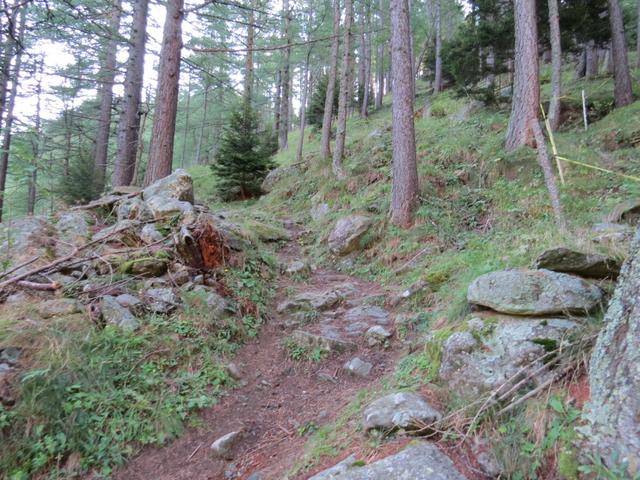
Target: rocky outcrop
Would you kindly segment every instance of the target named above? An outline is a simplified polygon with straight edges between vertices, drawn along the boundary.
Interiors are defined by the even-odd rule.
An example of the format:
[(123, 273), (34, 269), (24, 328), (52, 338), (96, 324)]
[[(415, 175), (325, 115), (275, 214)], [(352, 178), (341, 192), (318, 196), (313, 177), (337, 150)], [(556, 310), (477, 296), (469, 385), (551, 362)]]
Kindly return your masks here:
[(391, 394), (376, 400), (367, 406), (363, 413), (363, 420), (362, 424), (365, 431), (377, 429), (391, 431), (398, 429), (417, 429), (419, 424), (430, 424), (442, 418), (441, 413), (430, 405), (427, 401), (418, 394), (410, 392), (400, 392)]
[(595, 254), (588, 254), (562, 247), (547, 250), (538, 257), (535, 262), (534, 267), (538, 269), (545, 269), (558, 272), (574, 274), (585, 277), (605, 279), (603, 278), (613, 279), (617, 278), (621, 267), (621, 261), (613, 258)]
[(279, 167), (274, 169), (269, 172), (262, 182), (261, 186), (261, 190), (265, 193), (269, 193), (273, 190), (276, 185), (284, 179), (293, 175), (299, 172), (297, 166), (285, 166), (283, 167)]
[(548, 315), (570, 313), (582, 314), (593, 310), (603, 299), (603, 293), (600, 288), (574, 276), (545, 270), (506, 270), (488, 273), (477, 278), (468, 288), (467, 298), (470, 303), (487, 307), (502, 313), (518, 315)]
[(310, 478), (309, 480), (328, 480), (332, 479), (349, 480), (465, 480), (464, 476), (458, 472), (452, 461), (434, 445), (423, 441), (409, 446), (400, 452), (368, 465), (357, 462), (355, 456), (349, 457), (337, 465)]
[(369, 217), (361, 215), (350, 215), (339, 219), (330, 235), (328, 242), (330, 251), (337, 255), (346, 255), (361, 248), (361, 239), (371, 226), (372, 222)]
[(630, 478), (634, 478), (640, 471), (640, 370), (640, 299), (638, 295), (640, 291), (640, 233), (637, 233), (632, 246), (630, 255), (622, 269), (618, 284), (604, 319), (604, 327), (599, 335), (591, 358), (589, 375), (591, 392), (591, 400), (586, 410), (585, 416), (589, 424), (586, 432), (593, 451), (605, 461), (609, 466), (625, 464)]

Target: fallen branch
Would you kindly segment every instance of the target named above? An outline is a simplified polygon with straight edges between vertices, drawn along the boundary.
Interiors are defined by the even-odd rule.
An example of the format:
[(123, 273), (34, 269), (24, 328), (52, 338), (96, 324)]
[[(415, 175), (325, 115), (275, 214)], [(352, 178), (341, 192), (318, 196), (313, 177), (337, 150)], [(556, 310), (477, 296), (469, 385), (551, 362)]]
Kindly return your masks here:
[(24, 280), (22, 280), (15, 283), (24, 288), (41, 291), (54, 291), (60, 289), (63, 285), (58, 282), (44, 283), (33, 282)]
[(18, 270), (26, 266), (31, 264), (36, 261), (40, 258), (40, 256), (36, 256), (31, 259), (16, 266), (4, 272), (0, 273), (0, 278), (5, 277)]

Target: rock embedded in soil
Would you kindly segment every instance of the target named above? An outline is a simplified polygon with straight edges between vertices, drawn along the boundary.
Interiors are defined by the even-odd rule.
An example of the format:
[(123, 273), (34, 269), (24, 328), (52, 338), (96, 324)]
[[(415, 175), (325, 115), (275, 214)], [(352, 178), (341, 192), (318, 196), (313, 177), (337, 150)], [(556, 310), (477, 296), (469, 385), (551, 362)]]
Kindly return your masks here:
[(133, 295), (127, 293), (123, 293), (116, 297), (116, 301), (122, 306), (127, 309), (131, 312), (136, 315), (142, 315), (145, 310), (145, 306), (141, 300), (137, 297)]
[(361, 215), (350, 215), (339, 219), (330, 235), (328, 242), (330, 251), (335, 254), (342, 256), (361, 249), (361, 239), (372, 225), (372, 221), (369, 217)]
[(179, 302), (177, 297), (171, 288), (150, 288), (143, 293), (143, 297), (149, 309), (154, 313), (165, 314), (169, 313), (175, 309)]
[(372, 346), (380, 344), (384, 344), (393, 334), (381, 326), (377, 325), (371, 327), (366, 331), (365, 336), (367, 337), (367, 341), (370, 346)]
[(545, 269), (558, 272), (569, 273), (592, 278), (605, 278), (614, 279), (618, 276), (621, 266), (621, 262), (613, 258), (595, 254), (589, 254), (561, 247), (557, 247), (544, 252), (535, 260), (534, 267), (540, 269)]
[(159, 277), (165, 274), (168, 268), (168, 261), (164, 259), (152, 257), (141, 258), (128, 261), (121, 265), (120, 270), (124, 273), (136, 276), (147, 277)]
[(365, 431), (378, 430), (392, 431), (398, 429), (413, 429), (417, 427), (417, 424), (429, 424), (442, 419), (442, 414), (428, 403), (421, 395), (411, 392), (400, 392), (388, 395), (374, 401), (366, 407), (363, 413), (363, 420), (362, 424)]
[(89, 227), (89, 223), (86, 212), (80, 211), (67, 211), (59, 215), (55, 227), (57, 237), (65, 243), (70, 245), (66, 245), (65, 252), (60, 253), (70, 253), (72, 246), (77, 246), (85, 244), (90, 237)]
[(382, 308), (377, 306), (364, 305), (362, 306), (354, 307), (344, 313), (344, 319), (350, 323), (361, 322), (369, 323), (370, 324), (385, 325), (389, 324), (389, 312)]
[(229, 309), (229, 305), (228, 301), (212, 289), (206, 287), (201, 285), (198, 285), (191, 291), (197, 295), (189, 299), (189, 303), (195, 306), (198, 306), (207, 310), (211, 319), (218, 320), (224, 317)]
[(328, 480), (332, 479), (349, 480), (465, 480), (466, 477), (459, 473), (452, 461), (434, 444), (423, 442), (418, 442), (408, 446), (400, 452), (367, 465), (362, 466), (353, 455), (333, 467), (310, 478), (309, 480)]
[(138, 197), (132, 197), (130, 198), (124, 198), (116, 203), (116, 214), (119, 221), (124, 220), (136, 220), (143, 221), (150, 220), (152, 217), (150, 210), (144, 201)]
[(635, 226), (640, 223), (640, 199), (634, 199), (622, 203), (616, 206), (606, 217), (605, 221), (611, 223), (623, 223)]
[(163, 236), (157, 229), (155, 224), (150, 223), (145, 225), (141, 230), (140, 235), (141, 240), (146, 244), (149, 245), (163, 241)]
[(47, 318), (70, 315), (81, 312), (80, 305), (76, 300), (68, 298), (61, 298), (57, 299), (46, 300), (37, 304), (36, 307), (39, 315), (43, 318)]
[(314, 334), (300, 330), (297, 330), (292, 333), (291, 337), (293, 341), (302, 346), (313, 349), (318, 348), (324, 351), (335, 352), (340, 352), (354, 350), (358, 347), (353, 343), (336, 338)]
[(299, 260), (295, 260), (286, 265), (285, 272), (290, 275), (299, 274), (305, 274), (310, 272), (310, 267), (306, 262)]
[(92, 238), (93, 241), (117, 242), (129, 246), (134, 247), (139, 244), (140, 240), (139, 230), (140, 226), (139, 222), (132, 220), (122, 220), (109, 227), (107, 227), (94, 234)]
[(234, 431), (224, 435), (213, 442), (210, 447), (216, 457), (226, 460), (232, 460), (233, 456), (231, 452), (232, 450), (237, 444), (241, 437), (241, 431)]
[(355, 357), (346, 363), (343, 367), (347, 371), (352, 374), (359, 377), (368, 377), (373, 367), (371, 363), (366, 362), (357, 357)]
[(291, 313), (303, 311), (310, 311), (317, 310), (321, 311), (329, 309), (337, 305), (344, 297), (341, 293), (333, 289), (319, 292), (303, 292), (288, 300), (281, 302), (277, 307), (277, 313)]
[(108, 324), (114, 325), (127, 330), (134, 330), (138, 328), (140, 324), (139, 322), (129, 309), (120, 304), (116, 298), (112, 296), (103, 296), (101, 300), (101, 310), (104, 321)]
[(315, 205), (310, 209), (310, 215), (313, 221), (318, 221), (327, 216), (330, 212), (330, 206), (326, 203), (319, 203)]
[(474, 280), (468, 289), (467, 298), (470, 303), (490, 308), (498, 312), (517, 315), (546, 315), (589, 312), (599, 305), (603, 298), (602, 290), (580, 278), (566, 274), (544, 270), (503, 270), (489, 273), (481, 276)]
[(593, 225), (592, 229), (593, 241), (600, 244), (619, 245), (624, 248), (628, 246), (629, 242), (633, 239), (635, 229), (629, 225), (614, 223), (602, 223)]

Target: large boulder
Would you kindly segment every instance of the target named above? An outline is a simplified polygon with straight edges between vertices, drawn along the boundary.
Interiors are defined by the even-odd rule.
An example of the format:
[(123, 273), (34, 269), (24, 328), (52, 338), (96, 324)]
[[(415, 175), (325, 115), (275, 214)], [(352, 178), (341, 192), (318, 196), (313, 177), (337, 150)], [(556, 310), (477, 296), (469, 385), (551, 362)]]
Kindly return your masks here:
[(102, 296), (101, 303), (101, 313), (105, 323), (119, 327), (126, 330), (135, 330), (140, 326), (139, 322), (127, 307), (123, 306), (114, 296)]
[(548, 249), (540, 255), (536, 260), (534, 266), (539, 269), (545, 269), (559, 272), (576, 274), (581, 276), (595, 278), (609, 278), (614, 279), (618, 276), (621, 266), (621, 262), (613, 258), (595, 254), (588, 254), (562, 247)]
[(285, 178), (293, 175), (299, 172), (297, 166), (286, 166), (282, 167), (279, 167), (272, 170), (268, 173), (262, 182), (261, 186), (261, 190), (265, 193), (270, 193), (274, 189), (275, 185), (281, 181)]
[(451, 460), (434, 444), (423, 442), (418, 442), (409, 446), (400, 452), (368, 465), (363, 466), (361, 462), (357, 462), (355, 456), (351, 456), (339, 464), (312, 477), (308, 480), (328, 480), (332, 479), (343, 480), (465, 480), (464, 476), (458, 471)]
[(637, 233), (633, 242), (630, 255), (622, 269), (618, 284), (604, 319), (604, 327), (599, 335), (591, 358), (589, 375), (590, 379), (591, 400), (586, 409), (585, 417), (589, 423), (586, 432), (594, 452), (610, 466), (626, 464), (629, 478), (636, 478), (640, 471), (640, 296), (640, 233)]
[(138, 220), (145, 221), (151, 219), (151, 213), (146, 203), (139, 197), (126, 197), (116, 203), (116, 213), (118, 220)]
[(439, 377), (446, 381), (450, 388), (470, 396), (495, 389), (506, 383), (513, 384), (521, 380), (526, 372), (537, 372), (524, 387), (544, 381), (551, 372), (545, 365), (545, 354), (561, 346), (580, 327), (575, 321), (558, 318), (527, 318), (496, 315), (484, 321), (476, 318), (468, 323), (472, 331), (463, 331), (454, 333), (444, 342)]
[(603, 293), (601, 289), (577, 277), (562, 273), (541, 269), (543, 270), (509, 270), (492, 272), (481, 276), (474, 280), (468, 289), (467, 298), (470, 303), (487, 307), (502, 313), (518, 315), (549, 315), (567, 313), (583, 313), (593, 310), (603, 299)]
[[(0, 262), (7, 262), (10, 266), (14, 266), (39, 256), (44, 256), (48, 247), (55, 247), (51, 237), (51, 227), (44, 217), (38, 216), (30, 216), (0, 224)], [(22, 273), (33, 267), (33, 264), (19, 269), (14, 274)]]
[(361, 215), (351, 215), (338, 220), (328, 240), (329, 247), (331, 252), (337, 255), (345, 255), (361, 248), (361, 240), (364, 235), (372, 225), (372, 221), (369, 217)]
[(400, 392), (387, 395), (374, 401), (366, 407), (363, 413), (363, 427), (365, 431), (377, 429), (389, 431), (399, 429), (415, 429), (421, 424), (429, 424), (442, 419), (441, 413), (430, 405), (423, 397), (416, 393), (410, 392)]
[(88, 214), (83, 211), (67, 211), (58, 216), (55, 228), (58, 239), (63, 241), (66, 247), (77, 246), (81, 245), (87, 242), (90, 237)]
[(145, 188), (142, 193), (142, 197), (152, 215), (155, 219), (170, 217), (178, 215), (187, 216), (193, 216), (194, 212), (193, 203), (194, 203), (193, 182), (192, 177), (185, 170), (179, 169), (168, 176), (161, 179)]

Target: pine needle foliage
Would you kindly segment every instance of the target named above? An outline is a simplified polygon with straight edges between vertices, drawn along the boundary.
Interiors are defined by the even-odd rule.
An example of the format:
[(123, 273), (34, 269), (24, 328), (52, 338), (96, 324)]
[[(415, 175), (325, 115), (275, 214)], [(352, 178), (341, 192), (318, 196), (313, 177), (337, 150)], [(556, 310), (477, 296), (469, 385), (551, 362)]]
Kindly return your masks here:
[(229, 121), (223, 132), (220, 148), (211, 167), (217, 178), (217, 185), (221, 198), (226, 201), (237, 200), (243, 200), (261, 195), (261, 182), (273, 166), (272, 157), (275, 152), (274, 146), (273, 135), (269, 132), (260, 128), (259, 118), (254, 109), (246, 105), (232, 112)]

